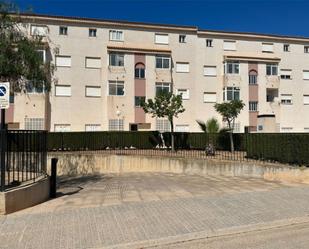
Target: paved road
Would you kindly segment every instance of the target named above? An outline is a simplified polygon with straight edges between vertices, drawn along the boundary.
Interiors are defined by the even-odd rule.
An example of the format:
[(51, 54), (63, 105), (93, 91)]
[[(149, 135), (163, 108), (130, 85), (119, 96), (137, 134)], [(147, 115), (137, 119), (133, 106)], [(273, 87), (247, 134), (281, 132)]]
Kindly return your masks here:
[(138, 248), (155, 245), (225, 234), (278, 225), (307, 221), (309, 213), (309, 186), (305, 185), (288, 186), (283, 184), (256, 179), (224, 177), (213, 177), (189, 176), (165, 174), (128, 174), (124, 175), (109, 175), (101, 177), (96, 176), (68, 179), (63, 179), (61, 186), (62, 194), (56, 199), (18, 213), (0, 218), (0, 248), (53, 248), (91, 248), (114, 247)]
[(309, 223), (303, 223), (305, 224), (300, 224), (281, 227), (282, 228), (267, 229), (267, 230), (244, 233), (236, 235), (223, 236), (215, 238), (203, 239), (163, 246), (159, 246), (154, 248), (161, 249), (228, 249), (296, 249), (309, 249)]

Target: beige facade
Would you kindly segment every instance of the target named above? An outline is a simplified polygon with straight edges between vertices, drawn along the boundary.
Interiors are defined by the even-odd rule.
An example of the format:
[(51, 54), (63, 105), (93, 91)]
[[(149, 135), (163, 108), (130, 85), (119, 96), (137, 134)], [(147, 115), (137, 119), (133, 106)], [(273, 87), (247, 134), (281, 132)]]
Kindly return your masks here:
[[(251, 131), (266, 132), (309, 132), (309, 46), (309, 39), (305, 38), (200, 30), (195, 27), (104, 21), (100, 20), (30, 15), (24, 15), (24, 21), (30, 24), (28, 32), (46, 32), (46, 38), (49, 42), (49, 49), (45, 50), (46, 59), (57, 65), (54, 77), (55, 81), (49, 94), (33, 93), (15, 95), (12, 123), (22, 129), (39, 127), (53, 131), (118, 130), (165, 130), (169, 128), (165, 120), (156, 120), (149, 115), (145, 115), (139, 106), (138, 101), (144, 98), (153, 98), (156, 93), (156, 86), (183, 94), (183, 104), (186, 110), (175, 122), (175, 131), (200, 131), (196, 120), (206, 120), (215, 116), (221, 123), (221, 118), (214, 109), (214, 103), (239, 97), (246, 105), (236, 122), (235, 132), (244, 132), (246, 128)], [(265, 115), (274, 115), (274, 120), (265, 122)]]

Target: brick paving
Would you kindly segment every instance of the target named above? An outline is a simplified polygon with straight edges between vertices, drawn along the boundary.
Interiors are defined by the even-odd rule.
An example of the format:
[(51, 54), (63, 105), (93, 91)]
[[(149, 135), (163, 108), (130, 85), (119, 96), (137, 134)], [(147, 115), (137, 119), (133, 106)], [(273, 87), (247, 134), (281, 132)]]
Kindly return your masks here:
[(93, 248), (116, 247), (139, 248), (169, 241), (175, 241), (188, 239), (200, 234), (207, 236), (233, 229), (246, 229), (250, 227), (286, 220), (305, 220), (309, 213), (309, 187), (305, 185), (288, 186), (275, 182), (264, 181), (260, 179), (217, 177), (188, 176), (165, 174), (129, 174), (120, 176), (114, 175), (86, 177), (82, 178), (64, 179), (60, 188), (64, 195), (56, 199), (26, 210), (0, 218), (0, 248)]

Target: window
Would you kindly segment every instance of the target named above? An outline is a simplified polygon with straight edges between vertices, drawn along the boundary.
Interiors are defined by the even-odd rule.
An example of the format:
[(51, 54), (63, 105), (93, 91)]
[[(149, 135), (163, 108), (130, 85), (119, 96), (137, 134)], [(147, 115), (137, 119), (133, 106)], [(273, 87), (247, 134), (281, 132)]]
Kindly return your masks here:
[(282, 127), (281, 130), (281, 132), (292, 132), (293, 128), (291, 127)]
[(257, 71), (253, 70), (250, 70), (249, 75), (249, 84), (252, 85), (256, 85), (257, 83)]
[(55, 88), (55, 96), (64, 97), (72, 96), (71, 95), (71, 86), (69, 85), (56, 85)]
[(239, 100), (240, 98), (240, 88), (236, 87), (225, 87), (223, 90), (223, 100), (226, 101), (235, 100)]
[(97, 29), (91, 28), (89, 30), (89, 37), (96, 37), (97, 35)]
[(63, 56), (59, 55), (57, 56), (56, 57), (56, 66), (59, 67), (71, 67), (71, 56)]
[(109, 81), (109, 95), (112, 96), (123, 96), (124, 94), (124, 81)]
[(273, 49), (274, 44), (272, 43), (262, 43), (262, 52), (271, 53), (273, 53), (274, 47)]
[(225, 65), (225, 73), (228, 74), (239, 74), (239, 61), (227, 61)]
[(85, 60), (85, 67), (88, 68), (98, 69), (101, 68), (101, 58), (99, 57), (86, 57)]
[(135, 66), (135, 78), (142, 79), (146, 78), (145, 77), (145, 65), (142, 63), (137, 63)]
[(25, 89), (27, 93), (34, 93), (36, 94), (45, 93), (45, 88), (44, 84), (38, 84), (40, 85), (33, 84), (33, 82), (32, 81), (28, 81), (25, 85)]
[(100, 131), (101, 129), (101, 125), (99, 124), (86, 124), (85, 127), (85, 131)]
[(204, 94), (203, 99), (205, 103), (216, 103), (217, 99), (216, 94), (215, 92), (204, 92)]
[(156, 56), (156, 68), (159, 69), (169, 69), (170, 67), (170, 57), (164, 56)]
[(169, 83), (156, 83), (156, 95), (164, 93), (169, 93), (171, 90), (171, 84)]
[(190, 98), (189, 89), (177, 89), (176, 92), (177, 95), (181, 95), (183, 100), (188, 100)]
[(44, 130), (44, 118), (25, 118), (25, 130)]
[(124, 120), (122, 119), (110, 119), (109, 122), (109, 131), (123, 131), (124, 129)]
[(206, 39), (206, 47), (213, 47), (213, 40), (211, 39)]
[(124, 54), (116, 53), (110, 53), (109, 56), (109, 64), (110, 66), (114, 66), (123, 67), (124, 65)]
[(179, 43), (186, 43), (186, 35), (179, 35)]
[(284, 44), (283, 47), (283, 51), (286, 52), (290, 52), (290, 45), (288, 44)]
[(45, 63), (46, 61), (46, 51), (44, 50), (37, 50), (37, 52), (40, 58), (42, 63)]
[(169, 119), (156, 119), (156, 130), (162, 132), (169, 132), (171, 130), (170, 123), (168, 120)]
[(155, 34), (155, 43), (160, 44), (168, 44), (169, 42), (169, 38), (168, 34)]
[(145, 97), (143, 96), (135, 96), (135, 107), (141, 107), (144, 102), (145, 104)]
[(267, 64), (266, 67), (266, 75), (269, 76), (274, 76), (278, 75), (278, 64)]
[(123, 35), (123, 31), (115, 30), (110, 30), (109, 33), (111, 42), (112, 41), (122, 41), (124, 40)]
[(304, 53), (309, 53), (309, 46), (304, 46)]
[(309, 127), (304, 127), (304, 132), (309, 132)]
[(223, 49), (226, 50), (235, 51), (236, 49), (236, 41), (229, 41), (225, 40), (223, 45)]
[(43, 37), (47, 35), (48, 34), (48, 30), (47, 26), (39, 25), (31, 25), (31, 35), (34, 36), (41, 36)]
[(254, 111), (254, 112), (258, 111), (258, 102), (256, 101), (249, 101), (249, 111)]
[(215, 76), (217, 75), (217, 71), (216, 66), (204, 66), (204, 76)]
[(281, 94), (281, 104), (287, 105), (291, 105), (292, 103), (292, 94)]
[(309, 80), (309, 70), (303, 70), (303, 79), (305, 80)]
[(85, 89), (85, 96), (88, 97), (101, 97), (101, 87), (99, 86), (86, 86)]
[(71, 130), (71, 125), (69, 124), (55, 124), (54, 127), (54, 131), (57, 132), (70, 132)]
[(64, 26), (60, 26), (59, 29), (59, 35), (62, 35), (67, 36), (68, 34), (68, 27)]
[(309, 105), (309, 95), (303, 95), (304, 106), (305, 105)]
[(290, 69), (281, 69), (280, 71), (280, 75), (281, 79), (291, 79), (292, 70)]
[(175, 132), (189, 132), (189, 125), (175, 125)]
[(189, 71), (189, 63), (185, 62), (177, 62), (176, 65), (176, 72), (181, 73), (188, 73)]

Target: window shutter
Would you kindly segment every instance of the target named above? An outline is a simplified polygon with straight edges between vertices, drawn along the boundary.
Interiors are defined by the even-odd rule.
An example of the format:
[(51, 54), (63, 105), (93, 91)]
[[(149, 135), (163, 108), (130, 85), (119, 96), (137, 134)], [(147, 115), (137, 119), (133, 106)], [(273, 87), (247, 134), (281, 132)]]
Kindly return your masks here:
[(56, 56), (56, 66), (59, 67), (71, 67), (71, 57), (69, 56)]
[(101, 58), (96, 58), (86, 57), (86, 68), (101, 68)]
[(305, 105), (309, 105), (309, 95), (305, 95), (303, 96), (304, 102)]
[(167, 34), (155, 34), (155, 43), (162, 44), (168, 44), (169, 42), (169, 38)]
[(234, 41), (224, 41), (224, 47), (223, 45), (224, 50), (236, 50), (236, 42)]
[(45, 26), (32, 25), (31, 28), (31, 35), (44, 36), (46, 36), (48, 33), (48, 28)]
[(280, 71), (282, 76), (283, 75), (287, 75), (291, 76), (292, 72), (292, 70), (288, 69), (281, 69)]
[(308, 80), (309, 80), (309, 70), (304, 70), (303, 73), (303, 79)]
[(177, 62), (176, 65), (176, 72), (180, 72), (187, 73), (189, 72), (189, 63), (181, 63)]
[(55, 90), (55, 95), (58, 96), (71, 96), (71, 86), (64, 86), (64, 85), (62, 86), (56, 85)]
[(265, 52), (273, 52), (273, 45), (274, 47), (273, 43), (262, 43), (262, 51)]
[(217, 74), (216, 70), (216, 66), (204, 66), (204, 76), (216, 76)]
[(204, 96), (204, 102), (213, 103), (217, 102), (216, 101), (216, 93), (206, 93), (205, 91)]
[(189, 89), (177, 89), (176, 92), (177, 95), (182, 95), (182, 99), (189, 99), (190, 95), (189, 93)]
[(86, 96), (89, 97), (101, 97), (101, 87), (95, 86), (86, 86)]

